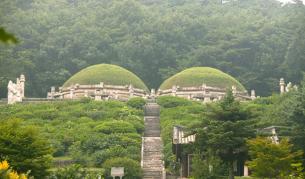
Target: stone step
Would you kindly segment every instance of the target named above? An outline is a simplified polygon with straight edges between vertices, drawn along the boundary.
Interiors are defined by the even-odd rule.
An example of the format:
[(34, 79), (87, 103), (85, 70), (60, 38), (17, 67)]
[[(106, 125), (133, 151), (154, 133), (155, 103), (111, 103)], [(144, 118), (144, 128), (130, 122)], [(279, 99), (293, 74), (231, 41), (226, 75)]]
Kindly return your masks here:
[(161, 128), (160, 127), (160, 106), (155, 103), (149, 103), (144, 106), (144, 111), (145, 115), (144, 119), (145, 131), (144, 129), (143, 148), (143, 156), (142, 160), (143, 168), (143, 178), (146, 179), (162, 179), (163, 169), (163, 157), (162, 153), (163, 149), (163, 144), (160, 135)]
[(162, 177), (162, 170), (158, 171), (151, 171), (147, 170), (149, 171), (144, 171), (143, 175), (143, 179), (161, 179)]

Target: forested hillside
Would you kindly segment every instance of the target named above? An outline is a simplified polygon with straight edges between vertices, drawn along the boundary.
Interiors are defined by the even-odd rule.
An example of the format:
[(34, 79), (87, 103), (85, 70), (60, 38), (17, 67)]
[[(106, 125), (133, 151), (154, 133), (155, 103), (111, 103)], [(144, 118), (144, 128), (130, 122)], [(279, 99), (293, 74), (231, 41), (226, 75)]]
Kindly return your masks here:
[(279, 77), (284, 77), (290, 81), (298, 83), (305, 68), (305, 7), (300, 3), (283, 6), (278, 2), (273, 0), (240, 0), (223, 4), (215, 0), (182, 0), (148, 1), (126, 0), (122, 1), (106, 0), (2, 0), (0, 8), (0, 24), (8, 31), (15, 34), (19, 41), (16, 45), (6, 45), (0, 44), (0, 97), (6, 97), (6, 87), (8, 80), (14, 79), (21, 73), (25, 73), (27, 80), (27, 96), (45, 96), (47, 91), (52, 85), (61, 86), (71, 75), (92, 64), (107, 63), (117, 64), (130, 70), (136, 74), (151, 88), (157, 88), (167, 78), (175, 73), (192, 66), (206, 66), (215, 67), (235, 77), (248, 89), (256, 89), (259, 95), (268, 95), (277, 90)]

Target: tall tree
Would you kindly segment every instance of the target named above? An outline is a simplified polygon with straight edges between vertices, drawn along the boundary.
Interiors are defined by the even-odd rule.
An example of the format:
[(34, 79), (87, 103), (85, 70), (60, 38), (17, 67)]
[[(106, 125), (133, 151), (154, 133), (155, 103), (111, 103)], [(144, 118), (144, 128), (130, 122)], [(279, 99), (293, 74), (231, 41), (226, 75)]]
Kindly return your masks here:
[(247, 156), (246, 140), (250, 138), (254, 137), (254, 131), (252, 125), (252, 120), (250, 120), (252, 116), (250, 111), (244, 109), (240, 102), (236, 101), (231, 91), (230, 90), (221, 102), (215, 104), (211, 104), (207, 106), (206, 118), (203, 122), (201, 127), (199, 128), (197, 137), (196, 142), (197, 149), (203, 151), (209, 149), (213, 151), (227, 164), (229, 173), (229, 179), (234, 179), (234, 161), (241, 160), (245, 160)]
[[(304, 153), (305, 151), (305, 142), (304, 144), (305, 138), (305, 77), (304, 75), (304, 79), (298, 91), (293, 92), (294, 94), (293, 99), (289, 101), (288, 100), (287, 106), (291, 106), (287, 112), (288, 114), (288, 120), (293, 121), (294, 123), (291, 136), (291, 139), (297, 149), (301, 149)], [(305, 159), (305, 155), (303, 158)]]
[(262, 178), (279, 178), (282, 176), (288, 176), (292, 174), (296, 175), (294, 169), (293, 164), (297, 164), (301, 162), (298, 159), (302, 153), (301, 151), (295, 152), (292, 151), (292, 144), (289, 143), (287, 139), (282, 139), (279, 144), (273, 143), (272, 140), (264, 137), (257, 137), (259, 138), (252, 139), (247, 142), (249, 148), (249, 152), (251, 157), (251, 161), (247, 162), (247, 164), (251, 170), (253, 175), (254, 176)]
[(31, 171), (30, 175), (38, 178), (42, 178), (48, 175), (47, 169), (50, 167), (51, 161), (51, 155), (52, 151), (50, 146), (46, 139), (42, 137), (37, 128), (31, 126), (23, 127), (20, 120), (11, 119), (9, 120), (1, 120), (0, 131), (0, 160), (7, 159), (12, 167), (16, 170), (25, 173)]

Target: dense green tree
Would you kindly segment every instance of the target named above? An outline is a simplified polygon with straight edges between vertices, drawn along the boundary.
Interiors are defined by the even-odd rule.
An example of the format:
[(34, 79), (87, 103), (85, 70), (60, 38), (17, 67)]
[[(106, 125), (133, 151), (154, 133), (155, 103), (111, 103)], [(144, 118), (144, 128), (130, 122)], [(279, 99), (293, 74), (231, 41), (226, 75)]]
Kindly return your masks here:
[(287, 110), (287, 119), (293, 122), (292, 128), (291, 139), (297, 149), (301, 149), (304, 153), (305, 151), (305, 146), (304, 142), (305, 138), (305, 77), (304, 79), (301, 86), (299, 87), (298, 91), (292, 92), (293, 93), (292, 100), (288, 101), (286, 105), (291, 107), (285, 110)]
[(0, 27), (0, 41), (4, 42), (5, 43), (10, 43), (8, 42), (16, 43), (17, 41), (18, 40), (14, 37), (15, 36), (11, 34), (7, 32), (6, 32), (4, 28)]
[(20, 120), (11, 119), (6, 121), (1, 120), (0, 131), (0, 160), (7, 159), (12, 167), (18, 171), (26, 173), (31, 170), (30, 175), (38, 178), (44, 177), (48, 175), (47, 169), (49, 169), (51, 162), (51, 157), (52, 151), (50, 145), (44, 137), (39, 133), (38, 129), (32, 126), (23, 127)]
[(198, 133), (196, 139), (196, 146), (197, 150), (203, 153), (210, 149), (214, 152), (215, 155), (219, 156), (221, 160), (227, 164), (229, 173), (228, 174), (229, 178), (232, 179), (234, 178), (234, 161), (239, 160), (245, 160), (247, 156), (246, 140), (254, 136), (254, 130), (252, 125), (253, 123), (251, 119), (252, 116), (250, 111), (244, 109), (242, 104), (234, 99), (233, 95), (230, 90), (225, 97), (219, 103), (208, 105), (205, 116), (206, 118), (198, 129)]
[(300, 163), (300, 159), (298, 162), (298, 159), (303, 152), (292, 152), (292, 144), (289, 143), (287, 139), (282, 139), (279, 144), (273, 143), (271, 139), (263, 137), (257, 137), (259, 138), (252, 139), (247, 142), (251, 159), (247, 164), (251, 170), (253, 175), (254, 176), (262, 178), (278, 178), (290, 176), (297, 176), (298, 172), (294, 170), (294, 164)]
[(182, 0), (154, 1), (136, 0), (112, 1), (101, 0), (84, 1), (56, 0), (52, 1), (42, 0), (30, 0), (26, 1), (14, 0), (5, 0), (1, 2), (0, 13), (0, 21), (4, 28), (17, 36), (20, 43), (15, 46), (0, 46), (0, 96), (5, 98), (7, 81), (14, 79), (21, 73), (25, 73), (27, 80), (26, 92), (28, 96), (44, 96), (51, 86), (60, 86), (72, 75), (84, 67), (100, 63), (111, 63), (120, 65), (134, 72), (141, 77), (150, 88), (158, 88), (162, 81), (180, 70), (193, 66), (209, 66), (218, 68), (232, 75), (238, 79), (249, 89), (256, 89), (259, 95), (268, 95), (272, 92), (278, 90), (278, 81), (280, 77), (285, 77), (294, 82), (299, 82), (301, 78), (301, 73), (304, 69), (303, 51), (304, 47), (303, 32), (304, 5), (298, 4), (290, 4), (282, 7), (280, 3), (274, 0), (240, 0), (222, 4), (218, 1), (206, 1), (198, 0), (186, 1)]

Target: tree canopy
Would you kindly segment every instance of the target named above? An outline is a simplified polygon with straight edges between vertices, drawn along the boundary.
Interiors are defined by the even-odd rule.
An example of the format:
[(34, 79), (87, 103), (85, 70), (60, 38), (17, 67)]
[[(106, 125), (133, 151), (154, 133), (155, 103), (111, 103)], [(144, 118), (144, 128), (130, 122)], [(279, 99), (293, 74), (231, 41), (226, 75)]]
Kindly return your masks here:
[(45, 96), (50, 86), (60, 86), (71, 76), (80, 70), (93, 64), (110, 63), (119, 65), (133, 72), (141, 78), (149, 88), (158, 88), (163, 81), (172, 75), (188, 67), (199, 66), (215, 67), (233, 76), (248, 89), (256, 89), (259, 95), (268, 95), (278, 90), (278, 79), (284, 77), (291, 82), (299, 82), (305, 69), (304, 58), (304, 27), (305, 7), (299, 3), (282, 6), (277, 0), (238, 0), (223, 4), (219, 1), (209, 0), (168, 0), (164, 1), (130, 0), (119, 1), (109, 0), (92, 0), (88, 1), (68, 0), (29, 0), (25, 1), (15, 0), (2, 0), (0, 10), (0, 21), (2, 26), (17, 37), (20, 44), (8, 46), (0, 44), (0, 96), (5, 98), (7, 82), (23, 73), (27, 76), (26, 96)]

